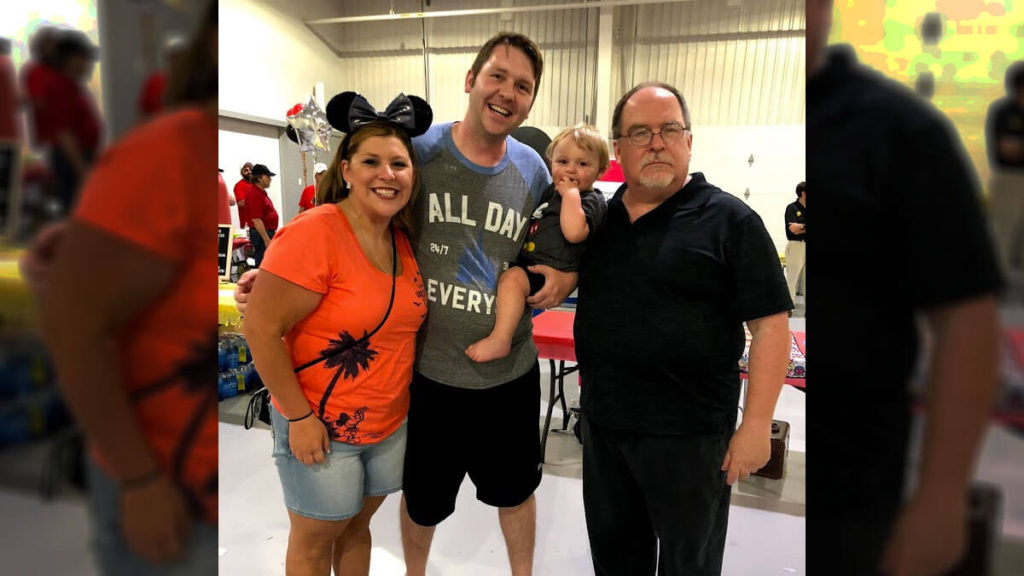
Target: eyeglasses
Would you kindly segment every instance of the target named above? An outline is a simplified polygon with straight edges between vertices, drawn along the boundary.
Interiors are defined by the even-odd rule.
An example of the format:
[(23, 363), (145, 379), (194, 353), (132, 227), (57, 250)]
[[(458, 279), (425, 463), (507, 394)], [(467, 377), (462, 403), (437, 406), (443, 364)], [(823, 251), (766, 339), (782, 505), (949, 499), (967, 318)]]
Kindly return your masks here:
[(665, 142), (675, 142), (680, 140), (689, 129), (681, 124), (675, 123), (670, 123), (663, 126), (660, 131), (653, 131), (648, 128), (644, 127), (637, 128), (621, 138), (625, 137), (634, 145), (638, 147), (644, 147), (650, 145), (654, 136), (660, 134), (662, 138)]

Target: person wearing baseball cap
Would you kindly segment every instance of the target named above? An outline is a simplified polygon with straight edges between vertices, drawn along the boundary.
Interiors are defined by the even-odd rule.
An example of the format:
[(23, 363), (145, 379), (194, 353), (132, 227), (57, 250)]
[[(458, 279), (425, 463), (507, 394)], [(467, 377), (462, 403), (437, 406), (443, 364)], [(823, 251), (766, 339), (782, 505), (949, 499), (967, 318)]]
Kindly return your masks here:
[(266, 192), (271, 183), (271, 178), (277, 175), (268, 169), (264, 164), (255, 164), (251, 169), (252, 181), (252, 186), (246, 193), (246, 204), (245, 209), (250, 221), (249, 237), (255, 251), (255, 266), (258, 268), (262, 262), (266, 249), (278, 228), (279, 216)]
[(268, 176), (273, 177), (278, 174), (271, 172), (267, 166), (260, 164), (255, 164), (252, 169), (252, 175), (257, 178), (264, 175)]
[(327, 171), (327, 164), (319, 162), (314, 165), (315, 177), (315, 184), (305, 187), (301, 194), (299, 202), (299, 214), (314, 207), (315, 203), (316, 190), (319, 186), (322, 180), (324, 175)]

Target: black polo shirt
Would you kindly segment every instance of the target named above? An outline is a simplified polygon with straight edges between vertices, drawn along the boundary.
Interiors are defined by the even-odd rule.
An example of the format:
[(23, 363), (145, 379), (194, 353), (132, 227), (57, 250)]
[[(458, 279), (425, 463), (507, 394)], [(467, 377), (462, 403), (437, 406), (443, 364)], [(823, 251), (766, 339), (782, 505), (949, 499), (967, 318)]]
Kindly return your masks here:
[(793, 241), (805, 241), (806, 233), (797, 235), (792, 233), (789, 229), (789, 224), (792, 223), (806, 224), (806, 208), (798, 200), (786, 206), (785, 215), (785, 233), (788, 240)]
[(607, 428), (656, 434), (697, 435), (730, 431), (736, 422), (740, 382), (738, 364), (746, 342), (742, 322), (793, 309), (777, 251), (760, 217), (739, 199), (708, 183), (701, 173), (694, 173), (689, 184), (631, 225), (622, 197), (627, 186), (623, 185), (609, 203), (606, 221), (590, 241), (579, 272), (579, 297), (574, 330), (582, 380), (581, 405), (586, 417)]
[(1001, 138), (1006, 137), (1017, 139), (1020, 143), (1024, 145), (1024, 111), (1017, 102), (1008, 96), (995, 101), (989, 107), (986, 119), (986, 140), (989, 162), (993, 168), (1000, 168), (1005, 170), (1024, 171), (1024, 158), (1012, 159), (1000, 153), (998, 143)]
[[(908, 381), (918, 361), (917, 313), (999, 290), (1000, 280), (982, 212), (977, 177), (949, 121), (936, 108), (903, 86), (857, 63), (850, 46), (830, 46), (826, 68), (807, 81), (807, 182), (815, 190), (816, 238), (807, 255), (815, 263), (808, 274), (815, 295), (808, 301), (807, 326), (815, 382), (813, 398), (807, 399), (808, 450), (822, 457), (808, 458), (808, 501), (826, 503), (834, 511), (815, 515), (814, 527), (808, 523), (808, 549), (820, 549), (821, 569), (834, 574), (870, 573), (853, 570), (834, 571), (848, 562), (875, 563), (902, 491), (910, 419)], [(839, 551), (854, 534), (840, 531), (856, 525), (861, 535), (874, 540), (864, 548)]]

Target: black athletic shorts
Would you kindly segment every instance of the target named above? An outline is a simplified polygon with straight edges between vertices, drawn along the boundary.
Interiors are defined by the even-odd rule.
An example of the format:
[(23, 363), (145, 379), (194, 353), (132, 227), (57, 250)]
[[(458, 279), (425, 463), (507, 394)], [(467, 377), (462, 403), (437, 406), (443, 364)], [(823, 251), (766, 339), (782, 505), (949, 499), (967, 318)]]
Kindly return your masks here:
[(542, 462), (539, 437), (540, 379), (539, 365), (535, 363), (530, 371), (510, 382), (487, 389), (463, 389), (442, 384), (415, 373), (410, 388), (411, 399), (408, 420), (408, 436), (404, 467), (403, 488), (409, 515), (413, 521), (422, 526), (434, 526), (453, 513), (461, 483), (467, 473), (477, 490), (477, 500), (494, 507), (513, 507), (525, 502), (538, 486), (542, 475)]

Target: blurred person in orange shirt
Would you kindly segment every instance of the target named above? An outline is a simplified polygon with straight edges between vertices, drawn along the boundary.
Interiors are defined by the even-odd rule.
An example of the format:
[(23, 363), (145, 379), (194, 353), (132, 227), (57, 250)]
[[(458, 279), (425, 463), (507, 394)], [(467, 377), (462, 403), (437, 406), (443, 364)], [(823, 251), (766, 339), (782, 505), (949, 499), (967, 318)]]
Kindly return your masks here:
[[(213, 225), (217, 209), (209, 174), (216, 168), (217, 54), (217, 5), (211, 1), (187, 57), (170, 78), (166, 113), (131, 132), (101, 156), (84, 187), (81, 200), (69, 222), (46, 229), (22, 258), (22, 273), (37, 295), (41, 328), (57, 372), (59, 386), (90, 447), (90, 509), (93, 544), (100, 573), (107, 575), (217, 574), (217, 486), (216, 299), (210, 287), (215, 281)], [(157, 180), (163, 189), (157, 194), (138, 194)]]

